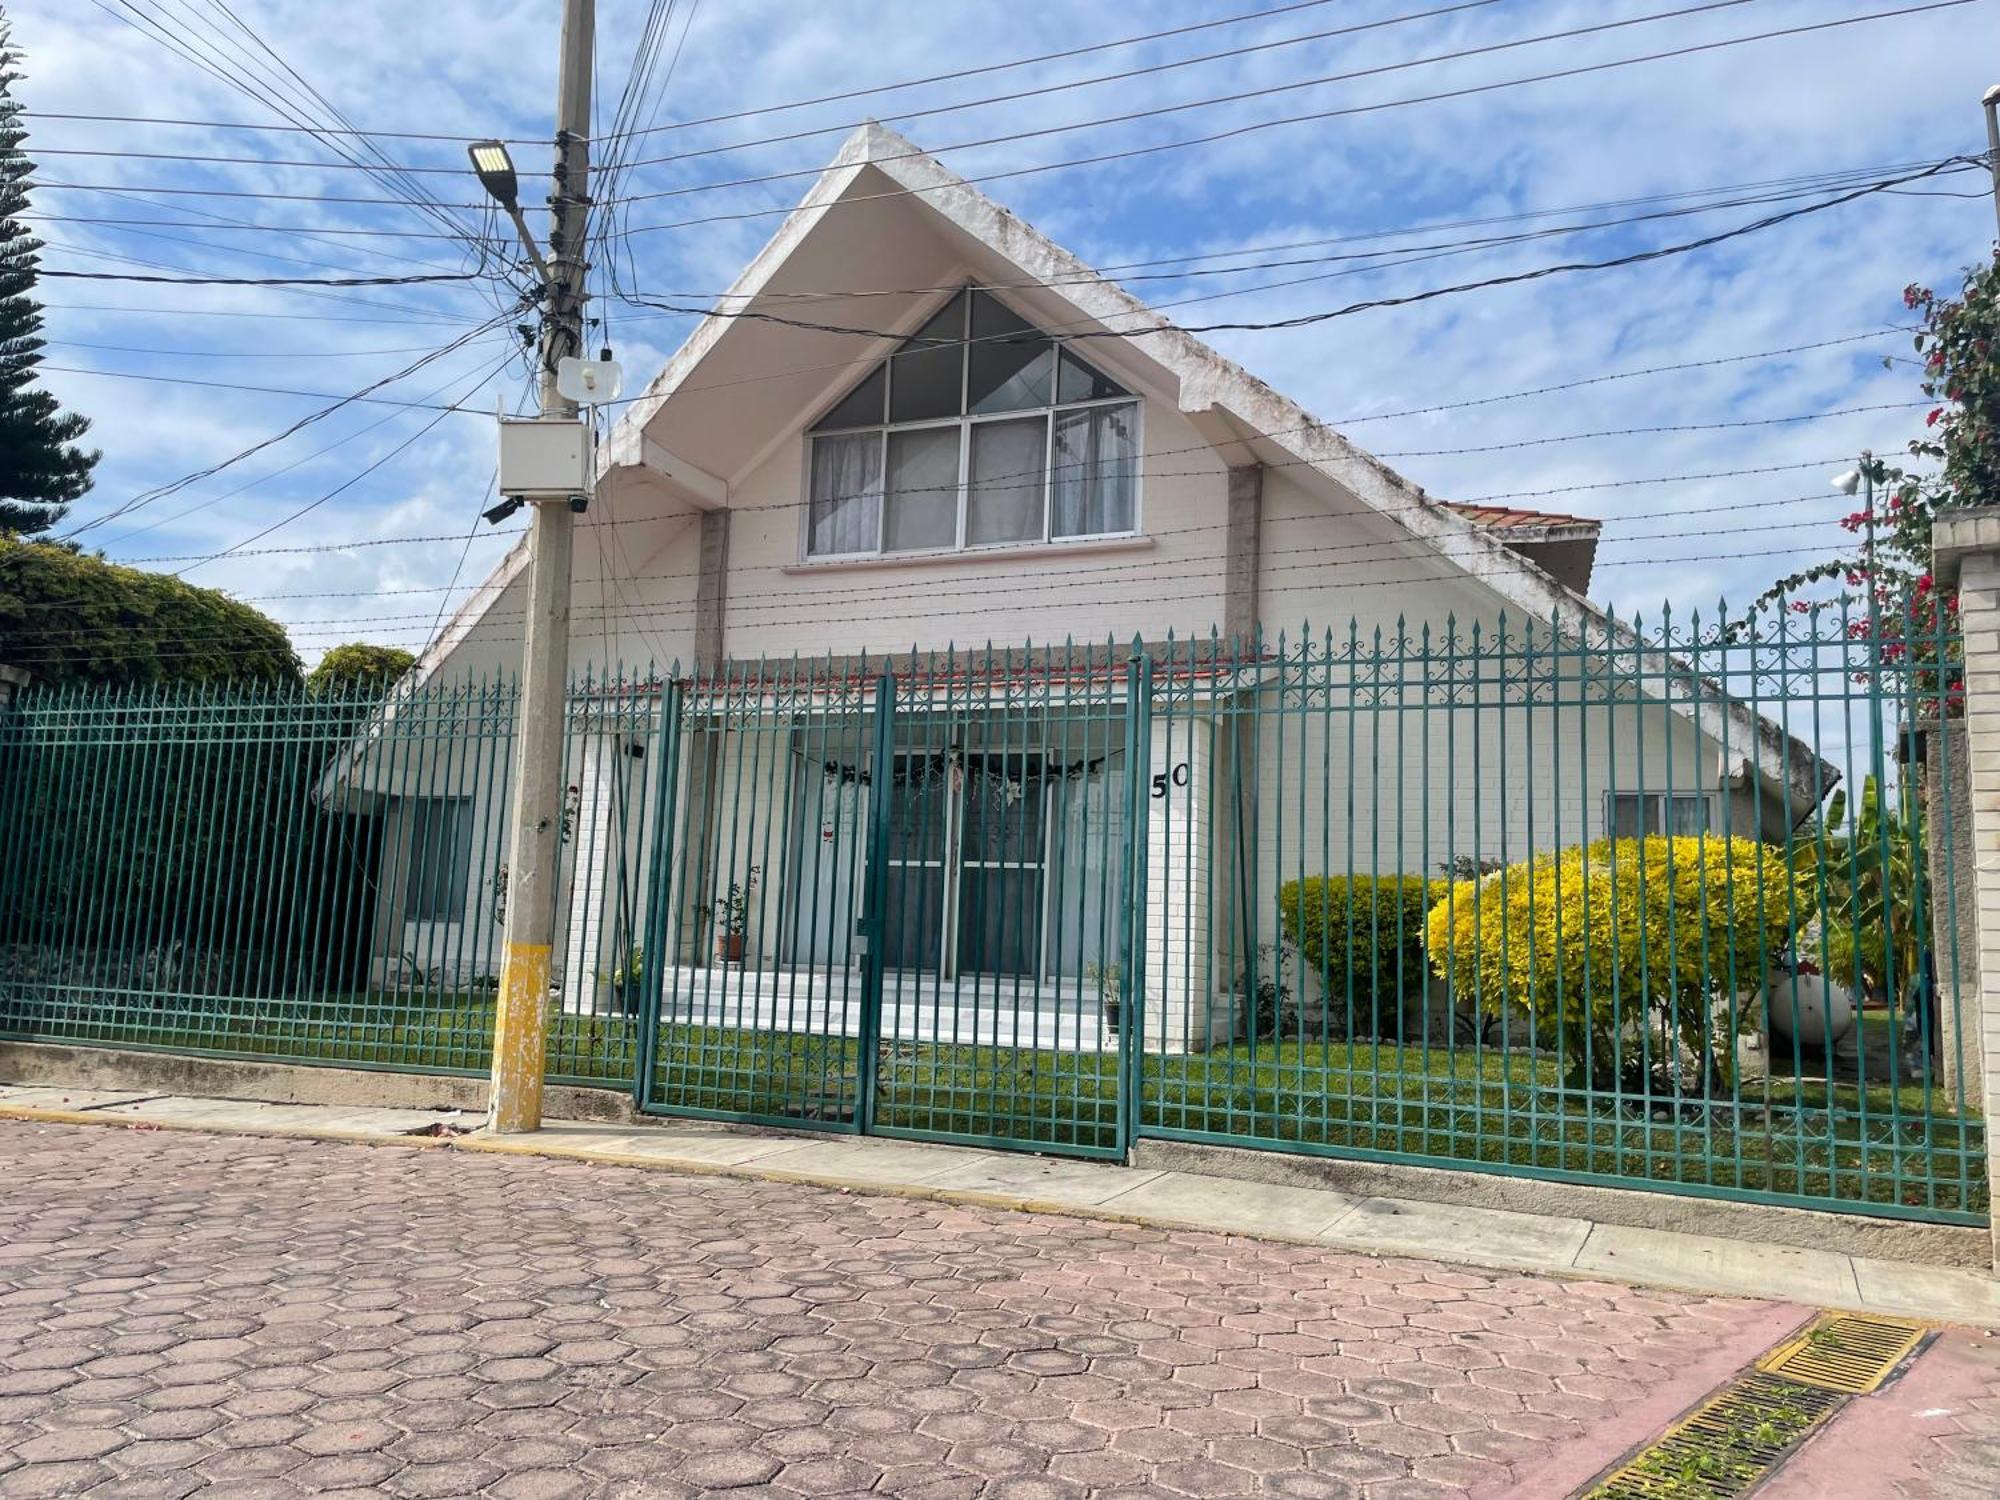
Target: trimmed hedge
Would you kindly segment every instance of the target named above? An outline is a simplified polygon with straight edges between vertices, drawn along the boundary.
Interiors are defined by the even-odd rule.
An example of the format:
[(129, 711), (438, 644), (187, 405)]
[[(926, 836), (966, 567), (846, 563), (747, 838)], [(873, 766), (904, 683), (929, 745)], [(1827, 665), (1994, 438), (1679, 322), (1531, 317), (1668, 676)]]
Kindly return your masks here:
[(1341, 1022), (1337, 1030), (1363, 1035), (1401, 1036), (1421, 1029), (1428, 976), (1423, 949), (1426, 915), (1431, 904), (1443, 894), (1448, 882), (1408, 874), (1377, 877), (1315, 877), (1284, 883), (1279, 892), (1281, 925), (1285, 936), (1322, 980), (1328, 1016)]

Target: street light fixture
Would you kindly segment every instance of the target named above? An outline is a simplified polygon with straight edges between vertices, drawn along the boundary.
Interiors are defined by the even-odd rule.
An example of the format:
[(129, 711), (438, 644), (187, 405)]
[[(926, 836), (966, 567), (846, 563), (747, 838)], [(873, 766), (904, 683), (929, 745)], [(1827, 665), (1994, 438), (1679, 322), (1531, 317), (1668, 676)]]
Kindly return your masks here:
[(1856, 494), (1860, 486), (1862, 475), (1858, 469), (1851, 469), (1838, 475), (1831, 481), (1832, 487), (1844, 495), (1851, 496)]
[(552, 281), (550, 270), (523, 217), (518, 200), (518, 176), (505, 142), (495, 139), (472, 142), (468, 147), (468, 154), (474, 171), (483, 187), (509, 216), (545, 287)]
[(518, 177), (506, 144), (498, 140), (485, 140), (469, 144), (468, 154), (480, 183), (502, 207), (511, 213), (518, 206)]

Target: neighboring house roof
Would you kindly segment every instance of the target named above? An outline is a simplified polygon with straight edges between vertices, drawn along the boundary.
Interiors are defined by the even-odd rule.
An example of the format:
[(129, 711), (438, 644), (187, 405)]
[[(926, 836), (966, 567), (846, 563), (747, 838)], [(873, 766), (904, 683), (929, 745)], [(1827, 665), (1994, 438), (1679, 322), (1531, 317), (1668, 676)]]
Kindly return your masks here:
[(1588, 594), (1602, 522), (1594, 518), (1475, 503), (1443, 502), (1441, 506), (1498, 535), (1510, 549), (1524, 556), (1579, 596)]
[[(1056, 244), (901, 135), (873, 122), (856, 129), (762, 249), (708, 314), (620, 418), (597, 452), (600, 485), (623, 469), (665, 475), (693, 495), (718, 481), (657, 443), (647, 431), (697, 369), (730, 339), (773, 325), (756, 321), (758, 312), (808, 319), (815, 314), (775, 286), (790, 258), (836, 207), (846, 216), (886, 199), (885, 209), (913, 202), (1019, 273), (1023, 285), (1059, 300), (1077, 315), (1071, 324), (1123, 334), (1121, 355), (1159, 370), (1178, 387), (1178, 408), (1231, 463), (1268, 462), (1317, 473), (1396, 524), (1530, 619), (1560, 617), (1620, 650), (1637, 680), (1665, 681), (1687, 669), (1585, 596), (1590, 560), (1560, 559), (1554, 548), (1594, 547), (1598, 523), (1581, 518), (1438, 501), (1310, 413)], [(1838, 775), (1801, 743), (1713, 683), (1698, 681), (1674, 708), (1720, 743), (1745, 747), (1743, 759), (1773, 786), (1789, 786), (1809, 810)], [(413, 691), (470, 631), (528, 559), (524, 540), (462, 606), (404, 682)], [(846, 194), (867, 171), (889, 179), (889, 191)], [(874, 350), (889, 353), (904, 330), (883, 333)]]
[(1493, 530), (1507, 533), (1510, 537), (1533, 532), (1536, 540), (1552, 539), (1558, 534), (1597, 535), (1603, 524), (1601, 520), (1564, 514), (1466, 502), (1440, 502), (1445, 508)]

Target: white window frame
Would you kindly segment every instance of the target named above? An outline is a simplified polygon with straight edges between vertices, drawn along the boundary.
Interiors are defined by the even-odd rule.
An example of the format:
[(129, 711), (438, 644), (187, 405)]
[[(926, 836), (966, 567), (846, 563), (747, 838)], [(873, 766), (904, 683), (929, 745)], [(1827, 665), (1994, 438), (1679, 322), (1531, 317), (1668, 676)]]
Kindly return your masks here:
[[(806, 449), (801, 474), (800, 556), (807, 564), (931, 558), (1040, 549), (1143, 536), (1146, 400), (1137, 393), (1066, 403), (1054, 399), (1059, 392), (1063, 339), (1049, 334), (1056, 356), (1049, 404), (1000, 412), (966, 414), (970, 359), (960, 355), (960, 415), (814, 431), (813, 424), (845, 399), (852, 386), (842, 389), (805, 428)], [(1053, 536), (1053, 449), (1055, 420), (1059, 414), (1122, 406), (1132, 407), (1134, 425), (1132, 524), (1125, 529)], [(977, 543), (968, 542), (971, 430), (979, 424), (1040, 418), (1045, 431), (1040, 534), (1024, 539)], [(884, 545), (888, 528), (890, 484), (888, 445), (890, 434), (955, 426), (960, 428), (955, 535), (951, 545), (891, 550)], [(813, 552), (813, 444), (822, 438), (852, 437), (872, 432), (878, 438), (878, 469), (882, 477), (875, 548), (871, 550)], [(975, 290), (993, 298), (1032, 326), (1040, 327), (988, 288), (969, 285), (951, 294), (957, 298)], [(885, 370), (884, 413), (888, 412), (895, 378), (891, 352), (881, 362)], [(961, 351), (969, 346), (969, 322), (962, 331)]]
[[(1603, 794), (1603, 828), (1605, 837), (1616, 837), (1615, 807), (1618, 798), (1641, 799), (1640, 831), (1637, 836), (1697, 837), (1714, 831), (1714, 808), (1711, 796), (1705, 791), (1606, 790)], [(1670, 813), (1674, 802), (1693, 802), (1701, 804), (1703, 824), (1696, 834), (1684, 835), (1672, 833)], [(1647, 832), (1648, 811), (1654, 826), (1653, 832)]]

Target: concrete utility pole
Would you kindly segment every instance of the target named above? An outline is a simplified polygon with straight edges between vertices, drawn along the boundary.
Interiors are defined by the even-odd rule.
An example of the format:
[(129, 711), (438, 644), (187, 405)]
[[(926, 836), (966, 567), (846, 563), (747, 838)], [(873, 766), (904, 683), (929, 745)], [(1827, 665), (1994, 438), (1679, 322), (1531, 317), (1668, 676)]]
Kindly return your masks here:
[[(540, 1126), (563, 793), (574, 514), (567, 497), (534, 500), (517, 768), (488, 1124), (492, 1133), (532, 1132)], [(583, 353), (585, 254), (595, 0), (565, 0), (560, 54), (555, 173), (548, 279), (540, 339), (540, 416), (574, 421), (578, 408), (557, 391), (556, 362)]]
[(2000, 225), (2000, 84), (1989, 88), (1983, 96), (1982, 102), (1984, 109), (1989, 152), (1988, 157), (1993, 183), (1996, 223)]

